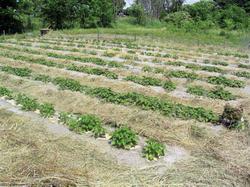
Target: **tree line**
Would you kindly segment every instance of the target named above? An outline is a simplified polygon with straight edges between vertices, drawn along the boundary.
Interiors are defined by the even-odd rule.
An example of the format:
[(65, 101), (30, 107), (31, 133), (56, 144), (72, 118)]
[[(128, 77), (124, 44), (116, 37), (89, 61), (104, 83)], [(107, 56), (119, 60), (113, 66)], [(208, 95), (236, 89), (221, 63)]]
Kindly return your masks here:
[(48, 27), (54, 29), (82, 28), (111, 27), (116, 20), (118, 14), (122, 13), (126, 15), (134, 17), (135, 22), (133, 23), (143, 25), (147, 23), (147, 18), (153, 18), (177, 27), (183, 27), (188, 29), (193, 28), (205, 28), (218, 27), (232, 29), (243, 29), (249, 27), (250, 0), (203, 0), (197, 3), (190, 5), (183, 4), (186, 0), (136, 0), (132, 6), (125, 10), (124, 11), (125, 1), (123, 0), (0, 0), (0, 33), (18, 33), (35, 30), (42, 27)]

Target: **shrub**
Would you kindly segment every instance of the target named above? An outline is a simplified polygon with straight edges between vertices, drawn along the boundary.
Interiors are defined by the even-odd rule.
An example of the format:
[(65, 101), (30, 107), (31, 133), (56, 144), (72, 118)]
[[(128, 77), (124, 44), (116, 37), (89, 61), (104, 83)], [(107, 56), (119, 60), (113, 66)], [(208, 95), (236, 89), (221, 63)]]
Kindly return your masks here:
[(240, 107), (233, 107), (227, 104), (228, 105), (225, 105), (224, 111), (220, 118), (220, 120), (219, 122), (225, 126), (230, 129), (238, 129), (240, 130), (246, 128), (248, 124), (247, 121), (244, 120), (243, 115), (243, 109), (240, 105)]
[(39, 105), (38, 104), (36, 100), (34, 99), (32, 99), (28, 97), (27, 96), (22, 94), (18, 94), (16, 98), (17, 105), (18, 104), (22, 105), (22, 110), (29, 111), (33, 111), (37, 110)]
[(145, 157), (149, 160), (151, 161), (155, 159), (157, 159), (161, 156), (164, 156), (165, 154), (165, 146), (157, 141), (153, 139), (151, 139), (147, 140), (147, 144), (143, 149), (143, 153), (144, 157)]
[(186, 23), (191, 22), (193, 21), (189, 13), (185, 11), (179, 11), (177, 12), (171, 13), (167, 15), (164, 19), (164, 21), (169, 22), (167, 23), (171, 23), (178, 27), (181, 27), (185, 25)]
[(51, 117), (55, 114), (55, 110), (53, 105), (49, 103), (45, 103), (41, 105), (40, 104), (39, 109), (41, 116), (46, 118)]
[(130, 129), (126, 127), (123, 127), (116, 130), (112, 133), (111, 142), (112, 145), (118, 148), (127, 149), (129, 149), (133, 147), (137, 144), (138, 138), (136, 134)]

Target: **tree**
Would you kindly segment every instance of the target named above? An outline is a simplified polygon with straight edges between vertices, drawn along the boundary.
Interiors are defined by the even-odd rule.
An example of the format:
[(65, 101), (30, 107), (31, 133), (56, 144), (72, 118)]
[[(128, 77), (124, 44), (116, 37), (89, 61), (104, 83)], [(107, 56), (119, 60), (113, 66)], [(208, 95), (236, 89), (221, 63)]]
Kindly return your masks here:
[(241, 7), (241, 8), (245, 9), (246, 13), (250, 14), (250, 1), (248, 0), (214, 0), (214, 2), (216, 2), (219, 6), (223, 8), (227, 6), (234, 5)]
[(167, 12), (175, 12), (180, 10), (181, 8), (181, 7), (185, 1), (186, 0), (166, 0), (164, 4), (164, 7)]
[(49, 25), (52, 29), (60, 29), (71, 28), (80, 26), (85, 28), (88, 27), (99, 27), (97, 26), (105, 27), (110, 26), (114, 18), (114, 8), (112, 0), (101, 0), (103, 1), (97, 0), (43, 0), (41, 11), (44, 19)]
[(15, 0), (7, 0), (9, 1), (4, 0), (0, 0), (0, 33), (2, 34), (3, 32), (8, 33), (12, 33), (21, 32), (23, 31), (23, 27), (21, 18), (18, 12), (18, 2)]
[(126, 3), (124, 0), (113, 0), (114, 11), (115, 15), (116, 15), (121, 12), (122, 12), (123, 8), (125, 7)]
[(134, 4), (128, 9), (128, 13), (131, 17), (132, 16), (136, 18), (135, 21), (135, 23), (138, 24), (142, 25), (145, 24), (146, 20), (146, 17), (144, 9), (142, 6), (143, 5), (138, 4)]

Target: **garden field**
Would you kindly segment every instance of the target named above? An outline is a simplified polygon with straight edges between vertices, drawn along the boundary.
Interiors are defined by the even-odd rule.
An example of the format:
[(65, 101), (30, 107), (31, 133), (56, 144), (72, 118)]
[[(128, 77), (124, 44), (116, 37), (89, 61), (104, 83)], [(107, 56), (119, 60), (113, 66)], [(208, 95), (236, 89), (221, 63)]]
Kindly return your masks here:
[[(77, 186), (250, 186), (250, 132), (246, 122), (250, 120), (250, 49), (215, 45), (195, 44), (190, 45), (141, 36), (134, 36), (103, 34), (99, 36), (92, 34), (68, 34), (61, 32), (52, 32), (43, 37), (28, 36), (20, 38), (14, 37), (0, 40), (0, 168), (0, 186), (8, 185), (27, 186), (34, 185)], [(237, 123), (228, 125), (222, 121), (226, 105), (244, 111)]]

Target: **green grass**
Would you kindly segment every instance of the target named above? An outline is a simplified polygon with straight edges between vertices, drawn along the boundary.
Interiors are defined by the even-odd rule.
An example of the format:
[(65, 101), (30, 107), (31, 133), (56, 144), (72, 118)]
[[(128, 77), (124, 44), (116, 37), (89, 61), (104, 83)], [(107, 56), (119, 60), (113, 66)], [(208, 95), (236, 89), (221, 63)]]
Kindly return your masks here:
[(156, 25), (155, 22), (148, 23), (146, 26), (133, 25), (131, 20), (132, 18), (125, 17), (127, 18), (121, 18), (117, 20), (116, 24), (113, 25), (113, 28), (84, 29), (74, 29), (59, 31), (55, 34), (62, 34), (60, 33), (73, 35), (80, 34), (97, 34), (98, 32), (101, 34), (120, 34), (130, 36), (132, 36), (131, 39), (135, 40), (135, 36), (146, 36), (150, 39), (159, 39), (163, 42), (169, 41), (188, 44), (192, 45), (195, 44), (201, 44), (224, 45), (231, 45), (229, 46), (241, 45), (243, 41), (250, 37), (249, 36), (248, 32), (236, 31), (227, 32), (229, 33), (227, 37), (223, 36), (220, 36), (221, 29), (212, 29), (204, 31), (205, 30), (195, 31), (191, 31), (187, 32), (186, 30), (179, 28), (175, 27), (172, 25), (168, 25), (164, 23), (159, 22), (158, 21)]

